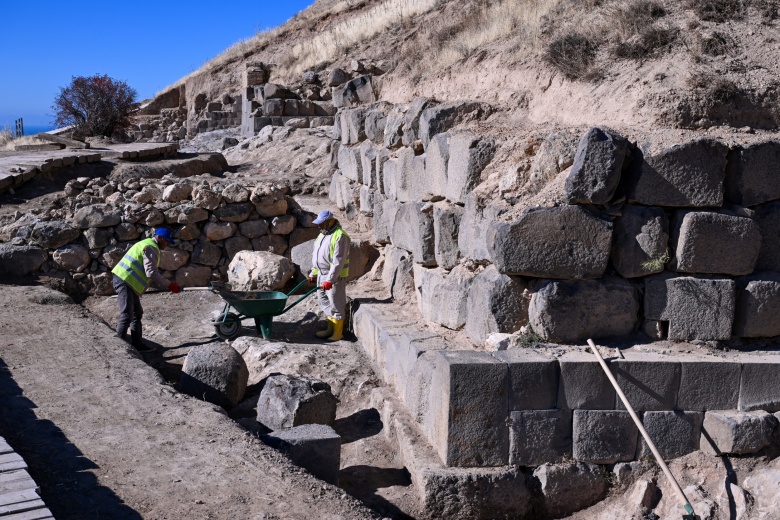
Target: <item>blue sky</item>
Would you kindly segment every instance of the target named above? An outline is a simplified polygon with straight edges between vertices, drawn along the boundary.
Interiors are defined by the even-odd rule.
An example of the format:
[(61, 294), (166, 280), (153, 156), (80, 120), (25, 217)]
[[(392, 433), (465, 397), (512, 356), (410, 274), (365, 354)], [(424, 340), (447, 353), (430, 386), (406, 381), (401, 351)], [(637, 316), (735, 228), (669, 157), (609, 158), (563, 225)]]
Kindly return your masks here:
[(13, 125), (15, 119), (23, 117), (26, 126), (48, 125), (53, 119), (51, 105), (60, 88), (68, 85), (72, 76), (103, 74), (125, 81), (138, 92), (138, 100), (147, 98), (191, 72), (239, 40), (249, 37), (261, 30), (278, 26), (300, 11), (313, 4), (314, 0), (263, 0), (242, 3), (193, 0), (186, 1), (140, 0), (129, 2), (83, 0), (78, 2), (45, 0), (32, 1), (0, 0), (0, 128)]

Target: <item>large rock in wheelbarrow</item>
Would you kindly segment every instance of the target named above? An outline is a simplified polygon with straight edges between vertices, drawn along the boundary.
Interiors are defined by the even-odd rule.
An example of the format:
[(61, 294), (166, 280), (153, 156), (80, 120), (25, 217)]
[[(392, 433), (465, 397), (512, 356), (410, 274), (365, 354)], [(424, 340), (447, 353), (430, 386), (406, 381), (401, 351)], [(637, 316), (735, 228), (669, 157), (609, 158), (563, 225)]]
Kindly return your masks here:
[(243, 397), (246, 391), (249, 373), (247, 366), (241, 355), (233, 348), (225, 344), (208, 344), (194, 347), (190, 350), (184, 362), (180, 383), (180, 391), (212, 403), (227, 409), (234, 407)]
[(273, 291), (281, 289), (293, 275), (296, 268), (290, 259), (267, 251), (239, 251), (230, 262), (227, 275), (232, 291)]
[(257, 406), (257, 421), (272, 430), (279, 430), (307, 424), (322, 424), (332, 426), (335, 420), (337, 399), (331, 392), (330, 386), (325, 382), (315, 379), (291, 376), (281, 374), (268, 377), (260, 395)]

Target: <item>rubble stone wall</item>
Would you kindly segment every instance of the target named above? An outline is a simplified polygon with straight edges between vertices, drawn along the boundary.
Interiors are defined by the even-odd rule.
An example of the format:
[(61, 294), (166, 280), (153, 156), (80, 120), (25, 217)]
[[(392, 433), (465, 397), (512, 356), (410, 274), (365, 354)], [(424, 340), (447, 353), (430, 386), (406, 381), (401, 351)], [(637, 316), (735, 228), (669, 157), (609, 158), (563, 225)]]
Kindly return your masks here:
[(163, 275), (184, 287), (207, 286), (212, 281), (225, 281), (229, 262), (237, 252), (244, 250), (267, 251), (288, 256), (291, 248), (316, 237), (318, 230), (312, 223), (315, 216), (303, 210), (287, 193), (287, 188), (271, 185), (244, 186), (234, 181), (197, 178), (183, 180), (167, 175), (162, 179), (142, 179), (118, 183), (101, 178), (93, 179), (83, 178), (70, 181), (66, 186), (68, 201), (64, 208), (38, 215), (26, 214), (0, 231), (8, 241), (0, 245), (0, 272), (12, 275), (39, 274), (62, 279), (69, 290), (82, 293), (105, 295), (113, 293), (111, 270), (132, 245), (152, 233), (155, 227), (166, 226), (172, 228), (178, 244), (161, 252), (160, 268)]

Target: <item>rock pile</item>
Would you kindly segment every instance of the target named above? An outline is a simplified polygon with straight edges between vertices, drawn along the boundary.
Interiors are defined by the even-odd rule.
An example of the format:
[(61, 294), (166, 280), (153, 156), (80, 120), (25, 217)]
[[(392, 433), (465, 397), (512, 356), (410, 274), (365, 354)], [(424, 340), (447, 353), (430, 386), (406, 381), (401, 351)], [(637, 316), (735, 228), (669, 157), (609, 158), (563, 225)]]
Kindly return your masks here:
[(209, 176), (192, 177), (184, 180), (169, 175), (161, 179), (132, 179), (125, 182), (110, 181), (104, 178), (80, 178), (69, 182), (65, 189), (66, 197), (63, 207), (36, 214), (17, 214), (15, 221), (0, 228), (0, 237), (9, 242), (0, 245), (0, 272), (18, 275), (36, 273), (60, 279), (73, 291), (104, 295), (113, 293), (110, 271), (135, 242), (152, 233), (155, 226), (171, 227), (179, 243), (161, 252), (160, 270), (182, 287), (205, 286), (212, 280), (225, 281), (229, 262), (240, 250), (269, 251), (283, 256), (293, 246), (312, 239), (318, 234), (313, 215), (301, 209), (284, 187), (266, 184), (250, 186)]

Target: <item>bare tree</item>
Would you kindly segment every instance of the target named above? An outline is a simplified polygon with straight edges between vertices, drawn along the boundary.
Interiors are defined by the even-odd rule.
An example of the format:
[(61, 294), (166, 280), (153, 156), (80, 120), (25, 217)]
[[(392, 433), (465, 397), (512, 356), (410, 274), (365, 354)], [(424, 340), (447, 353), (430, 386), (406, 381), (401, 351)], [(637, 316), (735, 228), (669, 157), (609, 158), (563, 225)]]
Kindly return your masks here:
[(123, 81), (113, 79), (106, 75), (95, 75), (90, 77), (81, 76), (73, 77), (70, 85), (61, 89), (52, 106), (55, 111), (55, 124), (59, 126), (74, 126), (76, 136), (94, 136), (99, 135), (110, 136), (127, 128), (130, 124), (130, 114), (136, 107), (136, 91)]

